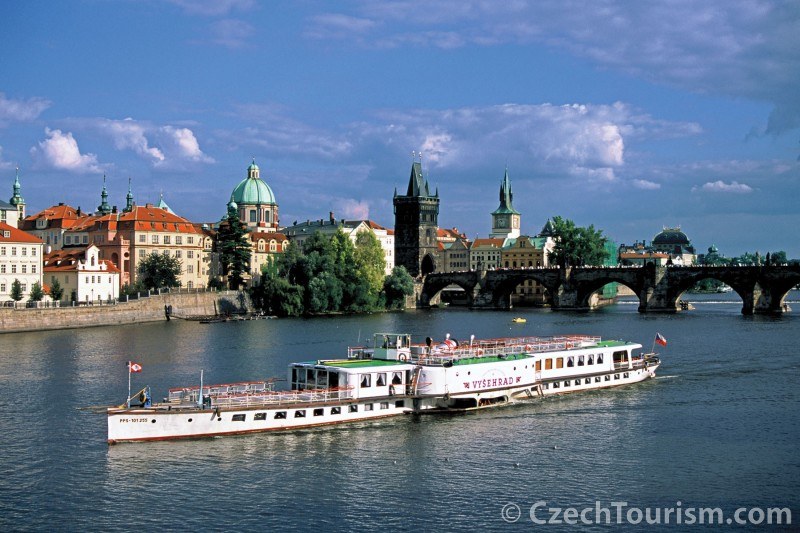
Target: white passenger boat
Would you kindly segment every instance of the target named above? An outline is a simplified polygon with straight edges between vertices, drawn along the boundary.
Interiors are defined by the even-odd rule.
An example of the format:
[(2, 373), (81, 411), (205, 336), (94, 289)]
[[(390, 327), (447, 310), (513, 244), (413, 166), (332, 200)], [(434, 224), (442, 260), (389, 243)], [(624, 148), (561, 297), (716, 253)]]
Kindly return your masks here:
[(641, 344), (618, 341), (604, 341), (597, 337), (574, 335), (558, 337), (530, 337), (459, 341), (448, 338), (436, 345), (429, 337), (424, 344), (412, 344), (408, 334), (375, 334), (373, 346), (349, 348), (347, 359), (332, 359), (290, 364), (288, 374), (289, 390), (276, 391), (273, 380), (171, 389), (162, 402), (152, 403), (148, 387), (135, 395), (139, 405), (131, 405), (130, 397), (123, 406), (107, 408), (108, 443), (217, 436), (304, 428), (372, 420), (409, 413), (429, 413), (468, 410), (509, 403), (517, 400), (634, 383), (654, 376), (660, 362), (656, 354), (641, 354)]

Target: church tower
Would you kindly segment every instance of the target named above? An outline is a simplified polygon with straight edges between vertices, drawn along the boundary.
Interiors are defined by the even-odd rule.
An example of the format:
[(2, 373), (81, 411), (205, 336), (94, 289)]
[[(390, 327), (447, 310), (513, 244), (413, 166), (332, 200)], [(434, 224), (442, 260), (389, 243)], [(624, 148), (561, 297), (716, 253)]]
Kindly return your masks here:
[(435, 270), (435, 260), (438, 249), (438, 224), (439, 202), (438, 190), (431, 196), (428, 183), (424, 178), (421, 162), (413, 161), (407, 192), (405, 196), (399, 195), (395, 189), (393, 202), (395, 217), (395, 265), (404, 266), (412, 277), (429, 274)]
[(108, 202), (108, 195), (106, 187), (106, 177), (104, 174), (103, 179), (103, 188), (101, 194), (101, 204), (97, 208), (96, 214), (101, 216), (111, 213), (112, 209)]
[(507, 169), (507, 167), (501, 184), (499, 197), (500, 201), (500, 205), (492, 214), (492, 230), (490, 236), (492, 238), (515, 238), (520, 236), (520, 224), (521, 216), (519, 212), (514, 209), (512, 203), (513, 195)]
[(21, 222), (25, 217), (25, 208), (26, 206), (24, 198), (21, 196), (20, 192), (21, 188), (19, 180), (19, 167), (17, 167), (15, 181), (13, 187), (13, 195), (8, 202), (13, 206), (17, 208), (18, 214), (18, 218)]

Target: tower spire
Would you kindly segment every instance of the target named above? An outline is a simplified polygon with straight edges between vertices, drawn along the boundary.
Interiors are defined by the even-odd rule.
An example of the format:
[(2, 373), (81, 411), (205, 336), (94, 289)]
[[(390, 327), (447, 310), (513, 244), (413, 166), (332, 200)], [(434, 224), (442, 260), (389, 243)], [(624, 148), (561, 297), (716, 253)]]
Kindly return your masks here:
[(19, 221), (25, 218), (25, 201), (20, 192), (21, 188), (19, 178), (19, 168), (17, 165), (16, 170), (15, 181), (13, 187), (13, 195), (9, 201), (9, 203), (17, 208)]
[(108, 195), (106, 187), (106, 176), (104, 173), (103, 178), (103, 186), (101, 194), (101, 203), (97, 209), (98, 214), (103, 215), (109, 214), (111, 212), (111, 208), (108, 202)]
[(129, 184), (128, 191), (126, 197), (126, 206), (124, 210), (124, 212), (131, 212), (133, 209), (133, 198), (131, 186), (131, 179), (129, 176)]

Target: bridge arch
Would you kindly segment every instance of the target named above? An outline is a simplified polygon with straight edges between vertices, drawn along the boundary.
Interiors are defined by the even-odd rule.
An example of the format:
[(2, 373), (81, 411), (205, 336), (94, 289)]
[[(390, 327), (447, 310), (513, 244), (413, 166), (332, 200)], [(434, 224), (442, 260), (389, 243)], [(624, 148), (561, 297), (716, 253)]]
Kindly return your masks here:
[(456, 285), (464, 289), (467, 296), (467, 305), (472, 308), (474, 296), (475, 287), (478, 283), (478, 278), (476, 273), (456, 274), (434, 273), (426, 276), (419, 296), (419, 304), (422, 308), (430, 306), (430, 302), (434, 300), (443, 289), (451, 285)]
[(545, 305), (553, 305), (555, 295), (561, 282), (551, 274), (538, 270), (516, 270), (511, 272), (496, 283), (492, 289), (492, 302), (494, 307), (510, 307), (511, 303), (511, 296), (519, 285), (529, 280), (535, 281), (544, 288)]

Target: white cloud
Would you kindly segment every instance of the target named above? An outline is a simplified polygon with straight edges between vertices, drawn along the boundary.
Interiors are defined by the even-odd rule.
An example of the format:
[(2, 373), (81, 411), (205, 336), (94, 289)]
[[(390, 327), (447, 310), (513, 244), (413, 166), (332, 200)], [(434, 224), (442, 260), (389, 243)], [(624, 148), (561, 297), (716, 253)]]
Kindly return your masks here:
[[(699, 190), (715, 193), (735, 193), (744, 194), (753, 192), (754, 189), (745, 184), (734, 181), (727, 183), (719, 179), (718, 181), (705, 183)], [(695, 187), (691, 190), (695, 192), (699, 189)]]
[(177, 128), (170, 126), (164, 126), (159, 129), (166, 137), (165, 144), (169, 142), (178, 158), (197, 162), (208, 163), (214, 163), (213, 159), (202, 152), (198, 142), (193, 132), (187, 128)]
[(361, 220), (369, 219), (370, 208), (368, 202), (351, 199), (335, 199), (334, 204), (338, 207), (334, 215), (338, 217), (339, 212), (341, 212), (342, 216), (341, 218)]
[(48, 138), (38, 143), (38, 147), (31, 148), (31, 155), (40, 164), (57, 169), (80, 173), (98, 172), (103, 171), (99, 163), (95, 154), (81, 154), (78, 145), (71, 132), (64, 133), (60, 130), (51, 130), (46, 127), (45, 132)]
[(109, 134), (114, 142), (115, 146), (118, 150), (129, 149), (142, 156), (155, 162), (163, 162), (166, 158), (160, 149), (150, 146), (145, 134), (147, 129), (145, 125), (130, 118), (122, 120), (116, 120), (102, 119), (98, 120), (97, 124), (100, 129)]
[(50, 101), (43, 98), (35, 97), (24, 100), (17, 100), (6, 98), (5, 94), (0, 91), (0, 127), (4, 127), (12, 122), (28, 122), (34, 120), (46, 109), (52, 105)]
[(644, 190), (656, 190), (661, 188), (660, 184), (651, 181), (640, 179), (635, 179), (630, 183), (636, 188)]

